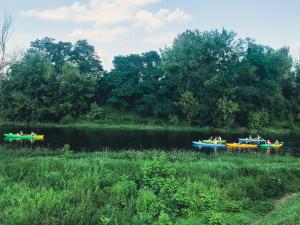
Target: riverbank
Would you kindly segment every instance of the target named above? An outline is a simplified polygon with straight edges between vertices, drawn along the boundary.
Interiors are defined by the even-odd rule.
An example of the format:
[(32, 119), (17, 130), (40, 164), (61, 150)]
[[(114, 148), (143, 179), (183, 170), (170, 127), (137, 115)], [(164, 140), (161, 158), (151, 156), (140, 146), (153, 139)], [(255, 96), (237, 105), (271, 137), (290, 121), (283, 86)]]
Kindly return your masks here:
[(294, 126), (290, 128), (286, 128), (289, 126), (267, 127), (258, 130), (242, 127), (220, 128), (191, 126), (184, 124), (180, 125), (160, 124), (162, 125), (150, 124), (107, 124), (101, 123), (83, 122), (61, 123), (44, 123), (36, 122), (28, 124), (19, 122), (0, 122), (0, 126), (14, 126), (19, 127), (42, 128), (79, 128), (102, 129), (109, 129), (132, 130), (138, 130), (161, 131), (167, 131), (174, 132), (185, 131), (190, 132), (213, 133), (217, 133), (221, 134), (224, 133), (231, 134), (235, 134), (239, 133), (248, 135), (249, 134), (272, 135), (281, 135), (296, 134), (300, 134), (300, 126)]
[[(275, 224), (275, 220), (266, 216), (275, 209), (278, 201), (288, 193), (295, 193), (300, 192), (300, 159), (291, 157), (267, 156), (260, 154), (247, 155), (225, 154), (206, 156), (197, 152), (179, 152), (165, 153), (158, 151), (132, 151), (118, 152), (74, 153), (67, 148), (54, 151), (47, 149), (6, 149), (0, 146), (0, 206), (1, 210), (0, 219), (0, 224), (130, 224), (251, 224), (264, 218), (272, 221), (268, 224)], [(291, 206), (288, 210), (289, 215), (295, 215), (294, 221), (299, 219)]]

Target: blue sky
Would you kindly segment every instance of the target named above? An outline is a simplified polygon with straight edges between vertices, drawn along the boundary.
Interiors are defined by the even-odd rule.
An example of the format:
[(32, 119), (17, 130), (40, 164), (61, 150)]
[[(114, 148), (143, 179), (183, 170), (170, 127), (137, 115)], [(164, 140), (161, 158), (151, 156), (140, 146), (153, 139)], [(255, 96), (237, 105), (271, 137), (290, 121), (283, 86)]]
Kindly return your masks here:
[(14, 31), (9, 44), (10, 49), (26, 49), (33, 40), (47, 36), (60, 40), (73, 42), (79, 39), (86, 39), (96, 47), (97, 52), (101, 58), (106, 69), (110, 69), (112, 65), (112, 60), (115, 55), (123, 55), (133, 53), (139, 53), (150, 50), (158, 50), (170, 45), (177, 34), (188, 29), (208, 30), (225, 28), (236, 32), (240, 38), (249, 37), (256, 39), (258, 43), (268, 45), (274, 48), (279, 48), (283, 46), (290, 46), (292, 55), (296, 57), (300, 54), (300, 31), (299, 27), (300, 17), (300, 1), (294, 0), (178, 0), (55, 0), (48, 1), (44, 0), (0, 0), (2, 10), (11, 14), (14, 21)]

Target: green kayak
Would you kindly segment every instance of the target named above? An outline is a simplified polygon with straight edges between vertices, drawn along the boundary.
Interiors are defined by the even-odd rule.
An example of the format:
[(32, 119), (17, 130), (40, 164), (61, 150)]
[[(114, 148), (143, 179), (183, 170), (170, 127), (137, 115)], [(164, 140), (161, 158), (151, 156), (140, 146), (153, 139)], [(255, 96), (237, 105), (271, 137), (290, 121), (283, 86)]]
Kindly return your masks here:
[(21, 135), (9, 133), (10, 134), (5, 134), (3, 135), (7, 138), (16, 139), (43, 139), (44, 137), (44, 135), (31, 135), (25, 134), (27, 135)]
[(284, 142), (280, 142), (279, 144), (262, 144), (258, 146), (261, 148), (279, 148), (283, 146)]

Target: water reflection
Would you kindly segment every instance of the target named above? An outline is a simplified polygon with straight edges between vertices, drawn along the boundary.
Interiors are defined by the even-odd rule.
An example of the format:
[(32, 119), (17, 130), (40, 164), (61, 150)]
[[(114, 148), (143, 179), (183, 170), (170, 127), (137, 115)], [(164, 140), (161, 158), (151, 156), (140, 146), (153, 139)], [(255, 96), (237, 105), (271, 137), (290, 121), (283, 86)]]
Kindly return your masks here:
[(220, 135), (229, 142), (234, 142), (240, 137), (245, 136), (245, 134), (228, 134), (210, 133), (188, 132), (149, 131), (116, 129), (98, 129), (76, 128), (43, 128), (9, 127), (0, 127), (0, 133), (15, 133), (19, 130), (23, 130), (24, 133), (33, 130), (37, 133), (45, 135), (45, 140), (41, 141), (35, 140), (8, 140), (0, 137), (0, 144), (23, 147), (37, 147), (62, 148), (65, 144), (69, 144), (72, 150), (77, 151), (100, 151), (104, 149), (108, 149), (113, 151), (132, 150), (154, 149), (168, 151), (180, 150), (189, 151), (197, 151), (204, 152), (208, 154), (220, 152), (224, 152), (247, 153), (247, 154), (258, 153), (275, 155), (277, 154), (284, 155), (289, 154), (295, 156), (300, 156), (300, 134), (292, 134), (284, 136), (277, 136), (277, 135), (265, 137), (273, 140), (277, 139), (285, 142), (284, 148), (278, 149), (219, 149), (198, 148), (192, 147), (192, 141), (197, 140), (207, 139), (212, 136), (218, 136)]

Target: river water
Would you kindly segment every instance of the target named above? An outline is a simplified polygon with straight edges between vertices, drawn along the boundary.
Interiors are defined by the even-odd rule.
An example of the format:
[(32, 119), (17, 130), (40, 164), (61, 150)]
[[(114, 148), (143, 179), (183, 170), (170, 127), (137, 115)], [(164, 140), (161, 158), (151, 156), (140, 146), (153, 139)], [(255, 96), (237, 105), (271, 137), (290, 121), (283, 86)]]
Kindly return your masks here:
[[(199, 151), (210, 153), (218, 151), (228, 151), (223, 149), (199, 149), (192, 146), (192, 141), (198, 140), (207, 139), (211, 136), (221, 136), (229, 142), (237, 142), (240, 137), (248, 136), (248, 134), (227, 134), (227, 135), (216, 133), (186, 132), (188, 131), (179, 132), (169, 131), (130, 130), (120, 129), (105, 129), (83, 128), (34, 128), (34, 132), (45, 135), (45, 139), (42, 141), (34, 141), (34, 142), (27, 140), (18, 141), (14, 140), (5, 140), (3, 136), (0, 139), (0, 144), (16, 147), (47, 147), (53, 149), (60, 148), (68, 143), (73, 151), (99, 151), (107, 149), (115, 151), (126, 150), (135, 150), (156, 149), (170, 151), (178, 150)], [(282, 154), (287, 155), (300, 156), (300, 134), (291, 134), (287, 135), (273, 135), (265, 136), (264, 138), (274, 141), (276, 139), (285, 142), (284, 147), (278, 150), (266, 149), (269, 153), (276, 154)], [(16, 133), (21, 130), (25, 133), (29, 133), (33, 129), (22, 127), (0, 127), (0, 133)], [(230, 151), (244, 152), (263, 151), (261, 150), (245, 149), (241, 150), (238, 149)]]

